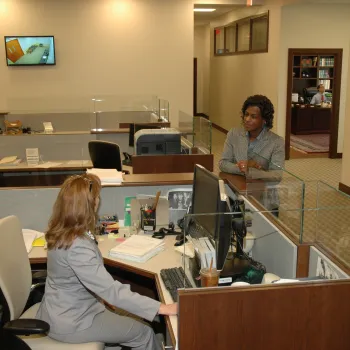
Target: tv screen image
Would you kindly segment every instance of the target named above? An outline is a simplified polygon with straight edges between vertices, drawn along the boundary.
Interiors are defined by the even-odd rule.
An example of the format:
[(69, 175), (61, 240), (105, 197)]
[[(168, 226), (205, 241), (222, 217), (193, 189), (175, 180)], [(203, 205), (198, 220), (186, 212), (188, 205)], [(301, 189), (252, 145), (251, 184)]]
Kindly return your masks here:
[(25, 66), (48, 65), (56, 65), (55, 55), (54, 38), (55, 37), (51, 36), (5, 36), (6, 56), (8, 66)]

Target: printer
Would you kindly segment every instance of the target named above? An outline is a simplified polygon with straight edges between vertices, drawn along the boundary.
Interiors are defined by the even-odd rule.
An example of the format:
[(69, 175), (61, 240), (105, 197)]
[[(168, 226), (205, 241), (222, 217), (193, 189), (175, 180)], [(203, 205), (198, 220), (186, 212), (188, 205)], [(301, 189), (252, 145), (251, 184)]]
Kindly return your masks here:
[(160, 129), (143, 129), (136, 132), (134, 138), (134, 147), (136, 155), (156, 155), (177, 154), (181, 154), (181, 135), (179, 131), (173, 128), (164, 128)]

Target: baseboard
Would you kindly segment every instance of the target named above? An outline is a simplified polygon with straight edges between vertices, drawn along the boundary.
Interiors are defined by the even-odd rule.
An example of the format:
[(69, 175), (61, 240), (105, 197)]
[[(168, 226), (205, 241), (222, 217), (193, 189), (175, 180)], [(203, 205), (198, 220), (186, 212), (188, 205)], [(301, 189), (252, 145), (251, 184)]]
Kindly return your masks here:
[(341, 181), (339, 184), (339, 190), (347, 194), (348, 195), (350, 195), (350, 186), (348, 186), (344, 184)]
[(209, 120), (210, 119), (208, 115), (204, 113), (196, 113), (195, 116), (197, 116), (205, 118)]
[(214, 123), (212, 123), (212, 125), (213, 127), (221, 132), (225, 133), (226, 135), (228, 132), (229, 131), (225, 129), (218, 125)]
[(337, 153), (335, 158), (342, 158), (342, 153)]

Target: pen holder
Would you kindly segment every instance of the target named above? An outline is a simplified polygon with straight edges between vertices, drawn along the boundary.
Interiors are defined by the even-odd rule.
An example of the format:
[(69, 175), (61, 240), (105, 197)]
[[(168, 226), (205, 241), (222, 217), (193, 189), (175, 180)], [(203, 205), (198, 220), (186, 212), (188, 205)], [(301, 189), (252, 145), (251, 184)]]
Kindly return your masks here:
[(156, 210), (148, 209), (141, 208), (140, 212), (141, 222), (141, 229), (145, 231), (145, 232), (150, 231), (155, 231), (156, 227)]

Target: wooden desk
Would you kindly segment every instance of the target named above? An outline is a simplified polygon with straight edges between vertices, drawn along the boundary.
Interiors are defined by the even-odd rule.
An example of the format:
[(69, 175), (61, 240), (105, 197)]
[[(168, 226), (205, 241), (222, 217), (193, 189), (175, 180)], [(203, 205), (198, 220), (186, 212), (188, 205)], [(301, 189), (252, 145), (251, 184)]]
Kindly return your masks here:
[(332, 108), (321, 108), (321, 107), (305, 105), (305, 107), (296, 106), (292, 108), (292, 116), (291, 129), (292, 133), (296, 135), (311, 134), (326, 133), (330, 133), (331, 120), (332, 114)]
[[(175, 236), (169, 236), (165, 238), (165, 250), (149, 260), (145, 263), (141, 263), (131, 262), (114, 258), (109, 256), (110, 249), (117, 245), (116, 239), (110, 239), (106, 236), (101, 236), (99, 239), (99, 248), (103, 256), (106, 268), (115, 268), (116, 276), (119, 270), (126, 272), (133, 273), (140, 276), (146, 277), (154, 281), (160, 301), (166, 304), (174, 303), (160, 276), (160, 269), (167, 268), (178, 267), (182, 266), (181, 259), (181, 255), (174, 250)], [(39, 264), (46, 264), (47, 260), (47, 251), (43, 248), (34, 246), (29, 254), (30, 263), (34, 267)], [(171, 342), (175, 350), (175, 345), (177, 341), (178, 318), (175, 315), (170, 317), (165, 317), (169, 333), (171, 338)]]

